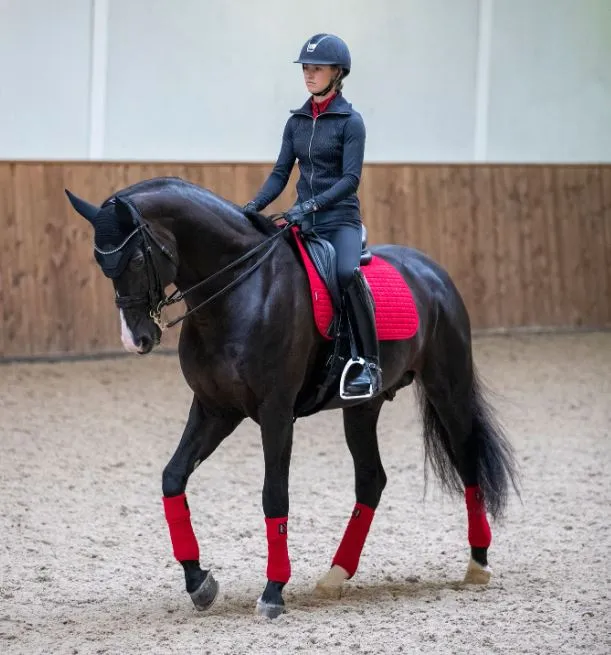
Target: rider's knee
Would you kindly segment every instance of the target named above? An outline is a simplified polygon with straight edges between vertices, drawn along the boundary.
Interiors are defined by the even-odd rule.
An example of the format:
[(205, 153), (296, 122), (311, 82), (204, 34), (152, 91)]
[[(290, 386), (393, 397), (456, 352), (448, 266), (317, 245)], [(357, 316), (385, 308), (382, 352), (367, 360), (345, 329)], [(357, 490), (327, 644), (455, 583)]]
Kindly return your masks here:
[(339, 264), (337, 270), (338, 278), (338, 282), (342, 290), (346, 290), (349, 286), (352, 280), (354, 273), (354, 267)]

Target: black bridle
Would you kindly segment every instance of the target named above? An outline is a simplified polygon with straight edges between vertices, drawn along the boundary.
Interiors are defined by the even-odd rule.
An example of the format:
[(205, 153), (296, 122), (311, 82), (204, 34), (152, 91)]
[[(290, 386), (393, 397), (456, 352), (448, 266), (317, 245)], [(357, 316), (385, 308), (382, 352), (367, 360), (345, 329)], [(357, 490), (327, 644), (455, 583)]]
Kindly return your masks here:
[[(279, 243), (278, 238), (293, 225), (289, 222), (274, 234), (226, 266), (182, 292), (177, 289), (168, 296), (165, 295), (164, 288), (153, 256), (153, 245), (178, 268), (178, 263), (175, 256), (154, 234), (147, 223), (145, 223), (136, 207), (126, 199), (122, 198), (123, 202), (129, 206), (137, 226), (118, 247), (110, 251), (103, 251), (96, 247), (101, 256), (119, 253), (136, 236), (140, 234), (144, 243), (143, 251), (149, 288), (145, 294), (122, 296), (117, 295), (114, 302), (118, 308), (148, 307), (150, 317), (162, 331), (175, 325), (235, 287), (258, 268), (273, 252)], [(251, 266), (222, 288), (182, 315), (168, 322), (162, 322), (161, 313), (163, 308), (179, 302), (193, 292), (238, 266), (266, 248), (266, 252)], [(283, 219), (286, 215), (282, 213), (268, 217), (273, 221)]]
[(153, 244), (157, 246), (160, 252), (165, 256), (177, 267), (178, 263), (175, 257), (164, 244), (160, 242), (146, 223), (139, 221), (138, 225), (117, 248), (110, 251), (104, 251), (95, 246), (95, 250), (102, 255), (111, 255), (121, 251), (138, 235), (142, 237), (143, 247), (143, 253), (145, 262), (148, 286), (146, 294), (138, 294), (121, 296), (117, 293), (115, 300), (116, 306), (120, 308), (135, 308), (142, 307), (149, 308), (149, 314), (152, 308), (157, 307), (165, 298), (164, 287), (154, 260), (153, 251)]

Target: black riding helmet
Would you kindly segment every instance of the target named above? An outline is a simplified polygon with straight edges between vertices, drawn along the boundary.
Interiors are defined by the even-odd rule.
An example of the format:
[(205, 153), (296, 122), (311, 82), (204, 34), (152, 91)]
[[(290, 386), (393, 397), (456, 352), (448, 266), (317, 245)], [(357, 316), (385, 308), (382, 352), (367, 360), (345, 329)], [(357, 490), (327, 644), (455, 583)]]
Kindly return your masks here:
[[(334, 65), (340, 67), (342, 71), (340, 80), (349, 75), (351, 68), (351, 56), (348, 47), (344, 41), (336, 35), (325, 33), (320, 33), (311, 37), (302, 47), (299, 58), (293, 63), (319, 65)], [(324, 90), (313, 95), (326, 95), (338, 80), (335, 80)]]

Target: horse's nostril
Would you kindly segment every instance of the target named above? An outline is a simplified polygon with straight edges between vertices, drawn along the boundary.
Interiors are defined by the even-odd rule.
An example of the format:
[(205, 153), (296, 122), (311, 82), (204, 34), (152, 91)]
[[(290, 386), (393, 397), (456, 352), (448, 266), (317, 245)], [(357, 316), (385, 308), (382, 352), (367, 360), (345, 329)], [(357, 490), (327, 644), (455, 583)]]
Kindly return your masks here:
[(140, 341), (140, 350), (143, 352), (148, 352), (151, 350), (152, 346), (152, 341), (149, 337), (145, 336), (143, 336)]

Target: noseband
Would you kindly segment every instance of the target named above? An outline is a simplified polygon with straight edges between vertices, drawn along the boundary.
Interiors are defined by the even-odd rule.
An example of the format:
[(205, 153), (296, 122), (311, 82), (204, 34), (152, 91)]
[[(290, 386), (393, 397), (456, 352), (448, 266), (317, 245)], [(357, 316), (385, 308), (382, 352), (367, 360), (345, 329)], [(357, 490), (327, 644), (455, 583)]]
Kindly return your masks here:
[[(134, 220), (138, 225), (117, 248), (110, 251), (103, 251), (95, 247), (101, 255), (117, 254), (138, 234), (142, 235), (144, 245), (143, 251), (149, 288), (146, 294), (123, 296), (116, 295), (115, 301), (116, 307), (125, 308), (147, 307), (151, 318), (162, 331), (175, 325), (235, 287), (262, 264), (272, 253), (279, 243), (278, 239), (292, 224), (288, 223), (275, 234), (262, 242), (226, 266), (182, 292), (177, 289), (168, 296), (165, 295), (164, 288), (153, 255), (153, 245), (178, 268), (178, 263), (171, 251), (156, 237), (135, 206), (128, 199), (120, 198), (130, 209)], [(194, 291), (209, 283), (238, 266), (266, 248), (266, 252), (251, 266), (222, 288), (182, 315), (168, 322), (164, 322), (161, 317), (161, 309), (179, 302)], [(278, 214), (269, 218), (273, 221), (283, 218), (285, 214)]]

